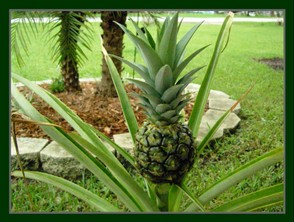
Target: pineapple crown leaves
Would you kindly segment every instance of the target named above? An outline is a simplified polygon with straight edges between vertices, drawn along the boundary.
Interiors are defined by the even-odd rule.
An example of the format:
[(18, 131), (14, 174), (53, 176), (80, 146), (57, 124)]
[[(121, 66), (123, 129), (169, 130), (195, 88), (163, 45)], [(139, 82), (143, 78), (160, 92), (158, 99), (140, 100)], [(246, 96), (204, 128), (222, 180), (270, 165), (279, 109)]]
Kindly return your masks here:
[(141, 89), (143, 93), (138, 97), (140, 101), (140, 105), (144, 108), (151, 120), (161, 120), (169, 123), (176, 122), (179, 118), (180, 112), (189, 101), (188, 95), (181, 96), (186, 86), (196, 78), (195, 75), (204, 66), (193, 69), (181, 77), (180, 76), (182, 72), (191, 61), (201, 52), (205, 49), (208, 45), (197, 50), (186, 58), (184, 58), (185, 49), (196, 31), (203, 22), (198, 24), (193, 27), (177, 42), (177, 38), (181, 23), (178, 22), (178, 12), (171, 17), (167, 17), (160, 28), (157, 31), (157, 36), (156, 41), (145, 26), (143, 31), (132, 19), (131, 21), (136, 31), (136, 35), (124, 26), (117, 23), (135, 46), (143, 59), (144, 65), (139, 64), (119, 57), (111, 54), (111, 56), (121, 61), (136, 71), (145, 81), (141, 81), (136, 79), (127, 79)]
[(122, 61), (136, 71), (147, 83), (151, 83), (151, 80), (155, 83), (155, 78), (159, 71), (163, 66), (167, 65), (171, 68), (173, 77), (173, 85), (181, 73), (193, 58), (197, 56), (204, 49), (210, 45), (208, 45), (196, 51), (189, 56), (184, 60), (183, 60), (185, 49), (189, 42), (192, 38), (196, 31), (200, 26), (203, 22), (198, 24), (193, 27), (177, 42), (177, 37), (180, 26), (178, 23), (178, 12), (171, 18), (167, 17), (164, 22), (160, 29), (157, 30), (157, 38), (156, 42), (146, 27), (144, 28), (145, 32), (144, 34), (139, 26), (132, 20), (131, 21), (135, 28), (138, 36), (134, 34), (128, 29), (124, 26), (116, 22), (126, 34), (131, 41), (135, 46), (141, 55), (143, 59), (146, 66), (129, 61), (114, 55), (109, 55), (115, 58)]

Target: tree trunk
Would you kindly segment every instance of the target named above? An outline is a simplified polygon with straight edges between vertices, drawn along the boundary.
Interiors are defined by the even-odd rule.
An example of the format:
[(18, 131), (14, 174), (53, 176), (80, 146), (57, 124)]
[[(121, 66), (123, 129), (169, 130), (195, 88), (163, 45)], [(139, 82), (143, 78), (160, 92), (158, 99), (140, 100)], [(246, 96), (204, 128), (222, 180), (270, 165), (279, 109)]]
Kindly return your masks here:
[[(118, 25), (113, 22), (115, 21), (125, 26), (126, 26), (126, 22), (127, 12), (125, 11), (101, 11), (101, 19), (102, 21), (100, 25), (103, 31), (102, 37), (103, 41), (103, 45), (109, 54), (113, 54), (122, 57), (123, 45), (123, 37), (124, 33)], [(102, 59), (102, 75), (101, 82), (98, 84), (96, 94), (109, 97), (116, 97), (117, 95), (115, 88), (112, 81), (108, 67), (103, 56)], [(122, 71), (122, 62), (116, 59), (112, 59), (117, 69), (120, 75)]]
[[(63, 78), (65, 90), (69, 92), (81, 91), (81, 88), (79, 82), (78, 61), (77, 63), (76, 54), (78, 53), (74, 53), (74, 55), (68, 53), (69, 49), (65, 46), (66, 47), (60, 47), (61, 51), (60, 53), (61, 55), (61, 62), (60, 60), (62, 78)], [(61, 19), (61, 33), (66, 35), (66, 34), (69, 30), (69, 19), (66, 17), (73, 12), (67, 11), (62, 11), (60, 19)], [(83, 12), (75, 12), (80, 16), (75, 18), (79, 21), (79, 22), (84, 23), (85, 21)], [(77, 28), (78, 35), (80, 30), (81, 26), (81, 25), (75, 23), (70, 25), (75, 25)], [(76, 38), (74, 41), (75, 45), (79, 44), (78, 43)], [(74, 45), (75, 50), (76, 52), (76, 48)]]
[(69, 92), (81, 91), (81, 88), (79, 82), (79, 75), (78, 71), (77, 62), (67, 57), (64, 61), (62, 61), (61, 71), (63, 82), (64, 80), (64, 89)]

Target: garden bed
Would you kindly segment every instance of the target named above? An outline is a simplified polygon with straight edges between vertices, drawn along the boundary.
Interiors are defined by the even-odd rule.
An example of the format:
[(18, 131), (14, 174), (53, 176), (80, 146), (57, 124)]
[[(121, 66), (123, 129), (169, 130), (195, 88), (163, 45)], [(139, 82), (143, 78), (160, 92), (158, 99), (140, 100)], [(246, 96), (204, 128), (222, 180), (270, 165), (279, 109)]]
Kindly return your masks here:
[[(120, 103), (118, 98), (114, 98), (101, 96), (95, 94), (96, 86), (97, 82), (91, 81), (93, 82), (80, 82), (82, 92), (69, 93), (67, 92), (55, 93), (56, 96), (70, 108), (84, 121), (90, 124), (100, 131), (111, 138), (115, 134), (119, 134), (129, 132), (125, 123), (123, 114)], [(31, 102), (39, 112), (50, 119), (56, 124), (63, 127), (68, 132), (73, 131), (73, 129), (59, 114), (39, 97), (31, 93), (31, 91), (26, 87), (22, 86), (18, 88)], [(21, 122), (16, 122), (16, 133), (17, 137), (49, 138), (42, 130), (39, 126)], [(138, 123), (140, 125), (144, 122), (145, 116), (141, 109), (137, 104), (136, 99), (130, 94), (133, 92), (138, 92), (139, 89), (135, 88), (132, 84), (127, 84), (126, 89)], [(193, 104), (191, 101), (185, 108), (186, 116), (191, 112)], [(40, 86), (49, 91), (50, 84), (41, 84)], [(23, 117), (17, 114), (13, 114), (16, 119), (23, 119)]]

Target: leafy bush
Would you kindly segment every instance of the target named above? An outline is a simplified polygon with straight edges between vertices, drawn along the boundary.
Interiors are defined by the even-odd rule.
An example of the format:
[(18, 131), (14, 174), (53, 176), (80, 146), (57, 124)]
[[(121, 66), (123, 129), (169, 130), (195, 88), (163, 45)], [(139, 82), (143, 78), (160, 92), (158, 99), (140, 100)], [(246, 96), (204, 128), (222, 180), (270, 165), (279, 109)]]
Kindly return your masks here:
[(53, 78), (52, 81), (51, 85), (50, 86), (50, 90), (54, 93), (59, 93), (64, 91), (65, 90), (64, 83), (64, 82), (61, 76), (57, 78)]

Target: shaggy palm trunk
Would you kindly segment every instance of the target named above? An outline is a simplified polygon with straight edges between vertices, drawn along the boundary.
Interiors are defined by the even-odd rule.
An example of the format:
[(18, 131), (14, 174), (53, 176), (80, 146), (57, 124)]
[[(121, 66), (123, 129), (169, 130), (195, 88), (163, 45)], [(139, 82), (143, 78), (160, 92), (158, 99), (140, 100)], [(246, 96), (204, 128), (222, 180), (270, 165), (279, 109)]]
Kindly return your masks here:
[[(81, 88), (79, 82), (78, 62), (77, 61), (76, 56), (73, 56), (68, 55), (68, 49), (65, 47), (61, 47), (62, 51), (60, 52), (62, 59), (62, 61), (60, 61), (62, 78), (63, 78), (65, 90), (69, 92), (80, 91), (81, 91)], [(63, 11), (60, 16), (61, 22), (61, 33), (67, 36), (67, 32), (71, 29), (69, 29), (69, 25), (73, 25), (69, 23), (68, 17), (71, 12), (69, 11)], [(82, 17), (80, 17), (75, 18), (78, 20), (82, 23), (84, 23), (85, 19), (83, 18), (84, 14), (83, 12), (79, 12), (78, 14)], [(80, 30), (81, 25), (75, 24), (77, 26), (77, 30)], [(74, 41), (76, 46), (78, 44), (77, 39)], [(74, 49), (76, 52), (76, 48), (74, 45)], [(78, 54), (74, 53), (74, 55)]]
[[(103, 41), (103, 45), (109, 54), (113, 54), (122, 57), (123, 45), (123, 37), (124, 33), (117, 24), (114, 23), (114, 21), (126, 26), (126, 22), (127, 12), (125, 11), (101, 11), (101, 27), (103, 31), (102, 37)], [(113, 84), (109, 70), (104, 58), (102, 60), (102, 78), (100, 83), (98, 84), (96, 93), (103, 96), (112, 97), (116, 97), (117, 95), (115, 88)], [(113, 59), (113, 61), (120, 75), (122, 71), (122, 62), (116, 59)]]
[(61, 70), (62, 77), (64, 82), (64, 87), (66, 91), (70, 92), (81, 91), (81, 88), (79, 84), (79, 75), (78, 71), (77, 62), (67, 57), (62, 63)]

